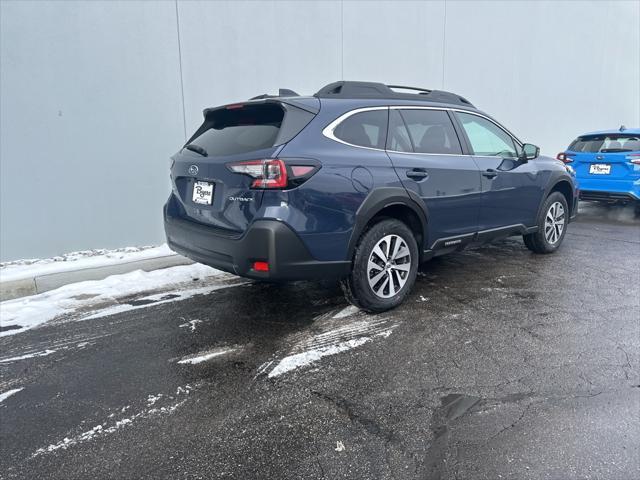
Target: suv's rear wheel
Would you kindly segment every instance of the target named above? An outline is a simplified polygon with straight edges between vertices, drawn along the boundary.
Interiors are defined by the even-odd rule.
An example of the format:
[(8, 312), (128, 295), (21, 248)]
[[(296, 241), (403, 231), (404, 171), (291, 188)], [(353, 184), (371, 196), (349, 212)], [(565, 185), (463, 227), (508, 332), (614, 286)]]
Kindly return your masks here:
[(351, 303), (364, 310), (371, 312), (381, 312), (395, 307), (401, 303), (412, 288), (417, 274), (418, 262), (418, 250), (415, 238), (411, 230), (403, 223), (394, 219), (385, 219), (375, 224), (364, 233), (361, 237), (354, 256), (351, 274), (341, 282), (342, 287), (346, 297)]
[(534, 233), (525, 235), (523, 237), (525, 245), (532, 251), (538, 253), (552, 253), (559, 247), (565, 237), (569, 216), (569, 211), (566, 199), (560, 192), (554, 192), (549, 195), (545, 201), (538, 220), (538, 231)]

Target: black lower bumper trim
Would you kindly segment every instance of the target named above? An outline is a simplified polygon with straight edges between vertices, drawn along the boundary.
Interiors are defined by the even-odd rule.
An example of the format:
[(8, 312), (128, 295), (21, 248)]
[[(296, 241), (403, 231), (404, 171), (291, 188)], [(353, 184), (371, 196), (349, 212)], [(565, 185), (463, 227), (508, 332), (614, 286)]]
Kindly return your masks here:
[[(348, 275), (350, 268), (350, 261), (319, 261), (314, 259), (299, 237), (285, 223), (275, 220), (259, 220), (254, 222), (241, 237), (235, 238), (216, 234), (215, 229), (171, 215), (164, 206), (165, 230), (169, 247), (173, 250), (193, 260), (236, 275), (258, 279), (278, 281), (329, 278), (339, 278)], [(266, 261), (269, 265), (269, 272), (252, 270), (254, 261)]]
[(589, 201), (595, 201), (615, 203), (627, 203), (640, 201), (640, 199), (629, 193), (625, 193), (598, 191), (580, 190), (580, 200)]

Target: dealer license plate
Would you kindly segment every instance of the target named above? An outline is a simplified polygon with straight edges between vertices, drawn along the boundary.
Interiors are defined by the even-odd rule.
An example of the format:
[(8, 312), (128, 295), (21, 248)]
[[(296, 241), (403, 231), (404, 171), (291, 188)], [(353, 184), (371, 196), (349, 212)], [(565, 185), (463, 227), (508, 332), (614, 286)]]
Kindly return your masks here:
[(610, 174), (611, 169), (611, 165), (609, 164), (591, 164), (590, 166), (589, 173), (592, 174), (602, 175), (606, 175)]
[(211, 205), (212, 203), (214, 184), (212, 183), (201, 181), (197, 181), (194, 183), (193, 190), (192, 201), (195, 203), (205, 205)]

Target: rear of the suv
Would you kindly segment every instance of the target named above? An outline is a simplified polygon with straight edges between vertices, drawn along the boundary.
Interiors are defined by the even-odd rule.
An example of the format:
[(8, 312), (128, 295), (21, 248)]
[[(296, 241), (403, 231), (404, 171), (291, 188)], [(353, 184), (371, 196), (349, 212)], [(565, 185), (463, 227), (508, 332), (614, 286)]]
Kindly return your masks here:
[(283, 280), (343, 275), (347, 262), (320, 262), (315, 259), (291, 225), (303, 217), (305, 208), (314, 208), (311, 201), (297, 207), (290, 202), (291, 191), (308, 181), (322, 167), (315, 158), (292, 158), (281, 154), (285, 145), (313, 120), (319, 110), (318, 98), (267, 98), (205, 110), (203, 123), (182, 150), (172, 157), (171, 175), (173, 190), (165, 207), (165, 228), (169, 245), (174, 250), (198, 261), (235, 274), (254, 278)]
[(570, 165), (574, 168), (579, 185), (581, 200), (596, 201), (611, 203), (633, 203), (640, 206), (640, 129), (627, 129), (622, 127), (617, 130), (602, 131), (589, 133), (580, 136), (572, 142), (565, 152), (558, 153), (558, 159)]

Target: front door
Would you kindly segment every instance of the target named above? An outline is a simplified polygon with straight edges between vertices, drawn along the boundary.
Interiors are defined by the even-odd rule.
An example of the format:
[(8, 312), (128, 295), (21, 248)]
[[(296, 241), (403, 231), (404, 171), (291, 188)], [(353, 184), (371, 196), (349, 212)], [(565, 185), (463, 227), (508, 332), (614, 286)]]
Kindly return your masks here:
[(427, 214), (428, 232), (426, 244), (428, 248), (439, 248), (461, 245), (470, 242), (478, 228), (478, 218), (480, 205), (481, 183), (479, 169), (471, 156), (463, 154), (460, 142), (447, 111), (429, 108), (403, 107), (392, 107), (390, 111), (387, 152), (397, 173), (405, 188), (414, 192), (422, 199)]
[(476, 162), (480, 170), (482, 185), (482, 199), (479, 218), (479, 231), (488, 230), (519, 225), (530, 226), (535, 225), (537, 212), (541, 197), (544, 193), (541, 187), (546, 182), (541, 182), (539, 177), (542, 173), (538, 171), (535, 161), (524, 162), (517, 157), (521, 147), (510, 134), (493, 122), (477, 114), (457, 112), (455, 114), (465, 132)]

